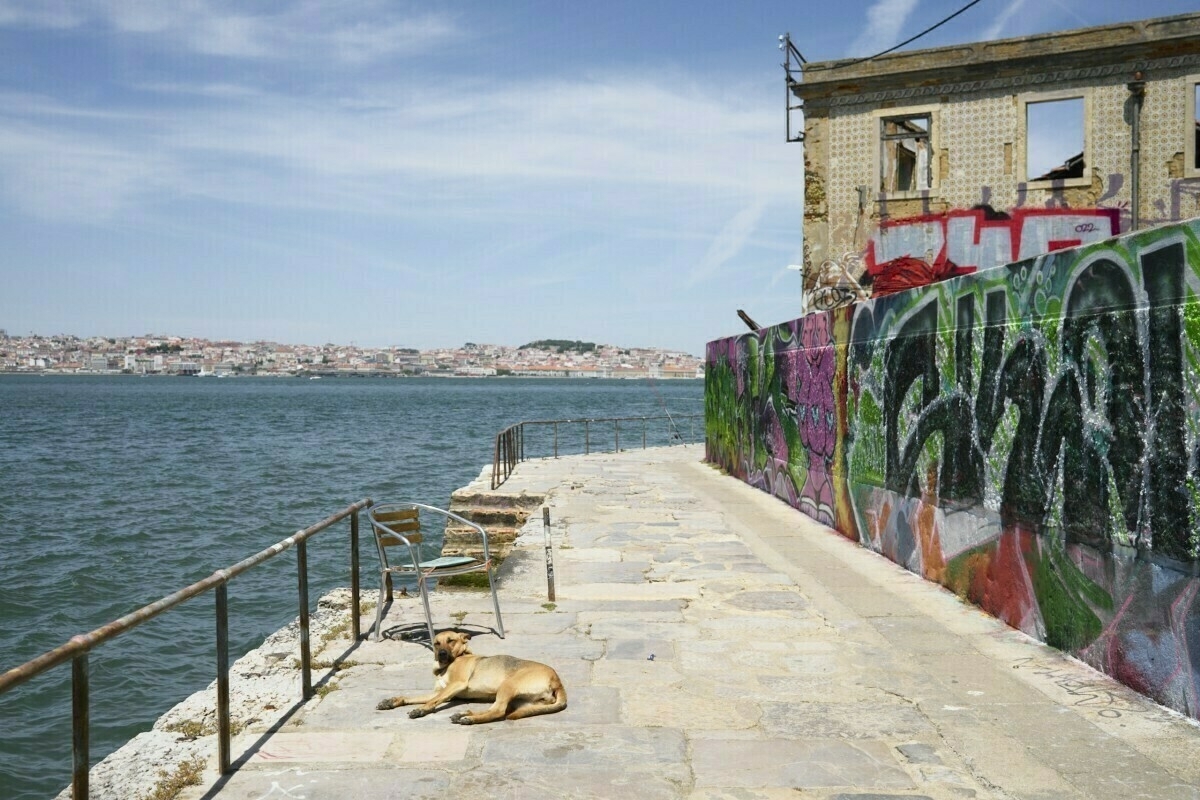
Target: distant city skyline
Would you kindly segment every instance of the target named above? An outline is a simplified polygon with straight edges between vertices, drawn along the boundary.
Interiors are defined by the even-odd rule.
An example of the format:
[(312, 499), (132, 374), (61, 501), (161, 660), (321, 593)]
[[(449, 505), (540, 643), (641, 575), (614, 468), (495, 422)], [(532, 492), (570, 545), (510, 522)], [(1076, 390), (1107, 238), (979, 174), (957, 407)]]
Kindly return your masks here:
[(203, 342), (211, 344), (230, 343), (243, 345), (260, 343), (292, 347), (351, 347), (369, 350), (390, 349), (413, 349), (421, 351), (432, 351), (465, 349), (472, 346), (517, 349), (547, 341), (580, 342), (586, 344), (593, 344), (598, 348), (613, 348), (633, 350), (653, 350), (691, 355), (699, 358), (703, 355), (680, 349), (609, 342), (593, 342), (589, 340), (556, 336), (521, 343), (486, 341), (465, 341), (456, 345), (422, 348), (400, 342), (377, 345), (365, 345), (354, 342), (291, 342), (265, 339), (245, 340), (229, 337), (186, 336), (180, 334), (155, 332), (132, 334), (102, 334), (82, 335), (64, 332), (18, 332), (0, 326), (0, 341), (22, 339), (51, 339), (68, 338), (83, 342), (93, 340), (116, 341), (140, 340), (169, 341), (173, 340)]
[(227, 377), (236, 375), (394, 377), (427, 375), (481, 377), (504, 375), (535, 377), (693, 379), (703, 376), (703, 358), (673, 349), (616, 345), (575, 340), (552, 340), (513, 345), (469, 342), (457, 347), (422, 349), (398, 345), (370, 347), (347, 344), (286, 344), (267, 340), (245, 341), (157, 335), (121, 337), (57, 335), (13, 337), (0, 327), (0, 373), (42, 372), (71, 374), (92, 373), (159, 374)]
[[(290, 342), (404, 343), (424, 350), (466, 341), (528, 341), (561, 335), (702, 353), (705, 342), (743, 331), (737, 309), (765, 325), (800, 315), (801, 276), (786, 266), (802, 262), (804, 147), (785, 142), (785, 90), (777, 37), (785, 31), (809, 61), (871, 54), (901, 42), (962, 7), (962, 0), (854, 0), (836, 5), (614, 0), (603, 5), (530, 0), (422, 5), (382, 0), (282, 0), (250, 4), (229, 0), (151, 3), (122, 0), (0, 0), (0, 239), (0, 317), (10, 331), (59, 331), (79, 336), (118, 331), (172, 331), (185, 336)], [(997, 0), (973, 7), (909, 47), (931, 47), (1195, 11), (1195, 0), (1154, 0), (1134, 5), (1108, 0)]]

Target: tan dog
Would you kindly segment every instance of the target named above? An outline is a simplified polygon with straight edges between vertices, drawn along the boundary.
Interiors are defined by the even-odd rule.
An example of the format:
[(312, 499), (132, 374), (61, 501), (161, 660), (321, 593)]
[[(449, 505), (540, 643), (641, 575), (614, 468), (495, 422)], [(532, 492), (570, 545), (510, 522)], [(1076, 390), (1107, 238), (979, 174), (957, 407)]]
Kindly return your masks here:
[(481, 712), (461, 712), (451, 716), (451, 722), (464, 725), (488, 723), (504, 718), (511, 720), (561, 711), (567, 706), (567, 695), (558, 674), (550, 666), (505, 655), (479, 656), (471, 653), (468, 646), (469, 636), (455, 631), (442, 631), (433, 639), (433, 649), (437, 664), (433, 671), (437, 678), (434, 694), (409, 699), (402, 696), (386, 698), (376, 706), (379, 711), (407, 705), (420, 705), (408, 713), (411, 718), (418, 718), (434, 712), (438, 706), (452, 699), (473, 700), (495, 700), (490, 708)]

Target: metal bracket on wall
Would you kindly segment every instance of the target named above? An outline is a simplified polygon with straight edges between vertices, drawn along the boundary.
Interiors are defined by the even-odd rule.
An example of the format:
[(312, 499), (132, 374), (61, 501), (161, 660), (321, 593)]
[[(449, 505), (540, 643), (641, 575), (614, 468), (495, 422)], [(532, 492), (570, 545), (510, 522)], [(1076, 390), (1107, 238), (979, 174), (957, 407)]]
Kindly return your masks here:
[(785, 70), (786, 142), (804, 142), (804, 134), (802, 130), (794, 133), (791, 120), (793, 112), (803, 112), (803, 103), (793, 104), (792, 87), (800, 83), (793, 76), (793, 69), (800, 70), (807, 61), (793, 44), (790, 38), (790, 32), (779, 36), (779, 49), (785, 53), (785, 62), (781, 65)]

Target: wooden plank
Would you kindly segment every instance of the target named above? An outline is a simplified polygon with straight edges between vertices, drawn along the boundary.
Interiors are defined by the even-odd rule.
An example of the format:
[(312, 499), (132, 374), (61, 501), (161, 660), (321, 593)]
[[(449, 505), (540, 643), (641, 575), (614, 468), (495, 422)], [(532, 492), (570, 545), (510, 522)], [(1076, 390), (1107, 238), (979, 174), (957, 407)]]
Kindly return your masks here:
[(419, 509), (412, 508), (381, 512), (371, 511), (371, 518), (382, 523), (392, 522), (402, 520), (417, 520), (419, 516)]
[[(402, 546), (406, 542), (387, 534), (379, 534), (378, 538), (382, 546), (388, 547), (391, 546)], [(407, 539), (408, 543), (415, 544), (420, 544), (423, 540), (423, 535), (419, 533), (406, 533), (402, 535)]]
[[(417, 543), (423, 540), (420, 531), (419, 509), (413, 508), (406, 508), (389, 511), (371, 511), (371, 520), (377, 525), (395, 533), (403, 535), (410, 543)], [(380, 538), (382, 544), (389, 546), (402, 545), (401, 541), (391, 540), (377, 530), (377, 534)]]

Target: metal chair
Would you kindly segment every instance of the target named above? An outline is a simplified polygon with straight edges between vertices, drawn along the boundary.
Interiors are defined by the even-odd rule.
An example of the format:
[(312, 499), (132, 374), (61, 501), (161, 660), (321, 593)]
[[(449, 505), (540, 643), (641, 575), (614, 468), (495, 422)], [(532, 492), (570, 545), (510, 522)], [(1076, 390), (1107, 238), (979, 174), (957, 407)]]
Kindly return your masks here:
[[(368, 516), (373, 530), (381, 565), (380, 592), (375, 625), (375, 641), (380, 640), (385, 598), (390, 599), (391, 576), (403, 576), (415, 579), (423, 602), (430, 643), (434, 637), (428, 590), (428, 580), (475, 572), (486, 572), (493, 603), (498, 636), (503, 639), (505, 635), (495, 587), (487, 535), (483, 527), (449, 511), (414, 502), (376, 504), (369, 509)], [(421, 559), (420, 546), (424, 539), (421, 516), (423, 512), (454, 521), (475, 530), (479, 535), (482, 545), (482, 558), (468, 555), (446, 556), (430, 559)], [(389, 550), (400, 548), (395, 559), (389, 559)]]

